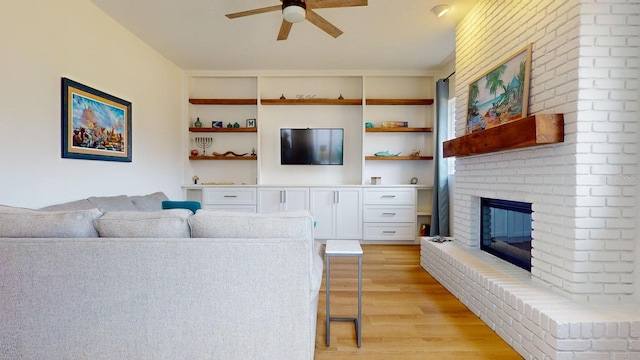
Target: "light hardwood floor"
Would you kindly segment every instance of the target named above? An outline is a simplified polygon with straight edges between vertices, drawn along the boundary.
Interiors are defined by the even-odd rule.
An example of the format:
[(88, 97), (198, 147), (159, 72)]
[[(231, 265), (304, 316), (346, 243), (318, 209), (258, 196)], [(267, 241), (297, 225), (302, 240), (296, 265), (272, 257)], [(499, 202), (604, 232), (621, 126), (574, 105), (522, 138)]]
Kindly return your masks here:
[[(432, 277), (419, 265), (419, 245), (363, 245), (362, 347), (357, 349), (353, 322), (331, 322), (331, 347), (326, 347), (325, 340), (326, 309), (324, 275), (320, 296), (316, 337), (315, 360), (366, 359), (370, 360), (451, 359), (490, 359), (494, 360), (523, 359), (519, 355)], [(357, 258), (335, 258), (331, 258), (331, 313), (333, 317), (355, 317), (357, 312)]]

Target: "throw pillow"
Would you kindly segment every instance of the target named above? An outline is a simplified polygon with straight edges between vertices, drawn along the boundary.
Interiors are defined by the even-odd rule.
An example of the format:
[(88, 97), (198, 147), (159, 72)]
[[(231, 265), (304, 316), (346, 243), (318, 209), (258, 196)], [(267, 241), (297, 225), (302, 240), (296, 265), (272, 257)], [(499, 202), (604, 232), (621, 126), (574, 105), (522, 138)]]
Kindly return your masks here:
[(130, 196), (129, 198), (133, 203), (137, 210), (144, 211), (158, 211), (162, 210), (162, 201), (168, 200), (168, 197), (162, 192), (156, 192), (151, 194), (139, 196)]
[(190, 231), (188, 222), (188, 218), (192, 215), (191, 211), (184, 209), (174, 209), (170, 210), (162, 210), (154, 212), (128, 211), (118, 211), (108, 212), (94, 222), (95, 227), (100, 237), (125, 238), (186, 238), (190, 237)]
[(196, 201), (174, 201), (164, 200), (166, 201), (162, 201), (162, 209), (186, 209), (190, 210), (195, 214), (201, 207), (201, 206), (200, 202)]
[(98, 235), (93, 225), (93, 221), (101, 216), (102, 212), (97, 209), (74, 211), (40, 211), (16, 208), (8, 209), (5, 207), (1, 207), (0, 212), (0, 237), (7, 238), (80, 238), (97, 237)]

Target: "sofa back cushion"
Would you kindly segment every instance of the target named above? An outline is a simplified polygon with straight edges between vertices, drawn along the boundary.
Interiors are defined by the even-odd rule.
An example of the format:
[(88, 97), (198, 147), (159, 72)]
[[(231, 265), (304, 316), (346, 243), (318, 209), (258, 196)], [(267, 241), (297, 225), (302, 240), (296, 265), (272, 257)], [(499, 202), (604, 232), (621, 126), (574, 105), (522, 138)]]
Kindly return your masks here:
[(102, 212), (97, 209), (74, 211), (40, 211), (18, 208), (13, 208), (5, 206), (0, 206), (0, 237), (5, 238), (80, 238), (97, 237), (98, 235), (93, 225), (93, 221), (101, 216)]
[(191, 231), (191, 237), (198, 238), (300, 238), (312, 240), (313, 224), (313, 219), (308, 211), (300, 211), (265, 214), (243, 213), (205, 210), (199, 210), (189, 220)]
[(184, 209), (173, 209), (149, 212), (141, 211), (116, 211), (108, 212), (94, 222), (95, 227), (100, 237), (125, 238), (186, 238), (190, 237), (190, 232), (188, 219), (192, 214), (190, 210)]

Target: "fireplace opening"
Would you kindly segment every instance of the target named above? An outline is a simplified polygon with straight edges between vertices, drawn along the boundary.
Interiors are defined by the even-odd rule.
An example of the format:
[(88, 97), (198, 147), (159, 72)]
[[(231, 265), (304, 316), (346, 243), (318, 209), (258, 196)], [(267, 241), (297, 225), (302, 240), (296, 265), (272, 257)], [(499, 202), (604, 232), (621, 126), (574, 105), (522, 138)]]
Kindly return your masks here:
[(531, 272), (531, 233), (532, 227), (531, 214), (532, 212), (530, 203), (495, 199), (481, 198), (481, 249), (511, 263)]

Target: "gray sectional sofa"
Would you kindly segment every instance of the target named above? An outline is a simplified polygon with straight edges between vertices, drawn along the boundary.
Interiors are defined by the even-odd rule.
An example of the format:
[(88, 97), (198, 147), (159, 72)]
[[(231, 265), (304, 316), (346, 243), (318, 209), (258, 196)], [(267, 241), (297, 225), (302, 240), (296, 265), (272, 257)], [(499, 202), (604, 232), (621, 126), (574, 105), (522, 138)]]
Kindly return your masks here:
[(195, 214), (185, 209), (161, 210), (164, 193), (154, 193), (147, 196), (95, 198), (33, 210), (0, 206), (0, 359), (314, 359), (318, 296), (324, 267), (320, 248), (313, 238), (313, 220), (307, 212), (281, 213), (269, 215), (199, 211)]

